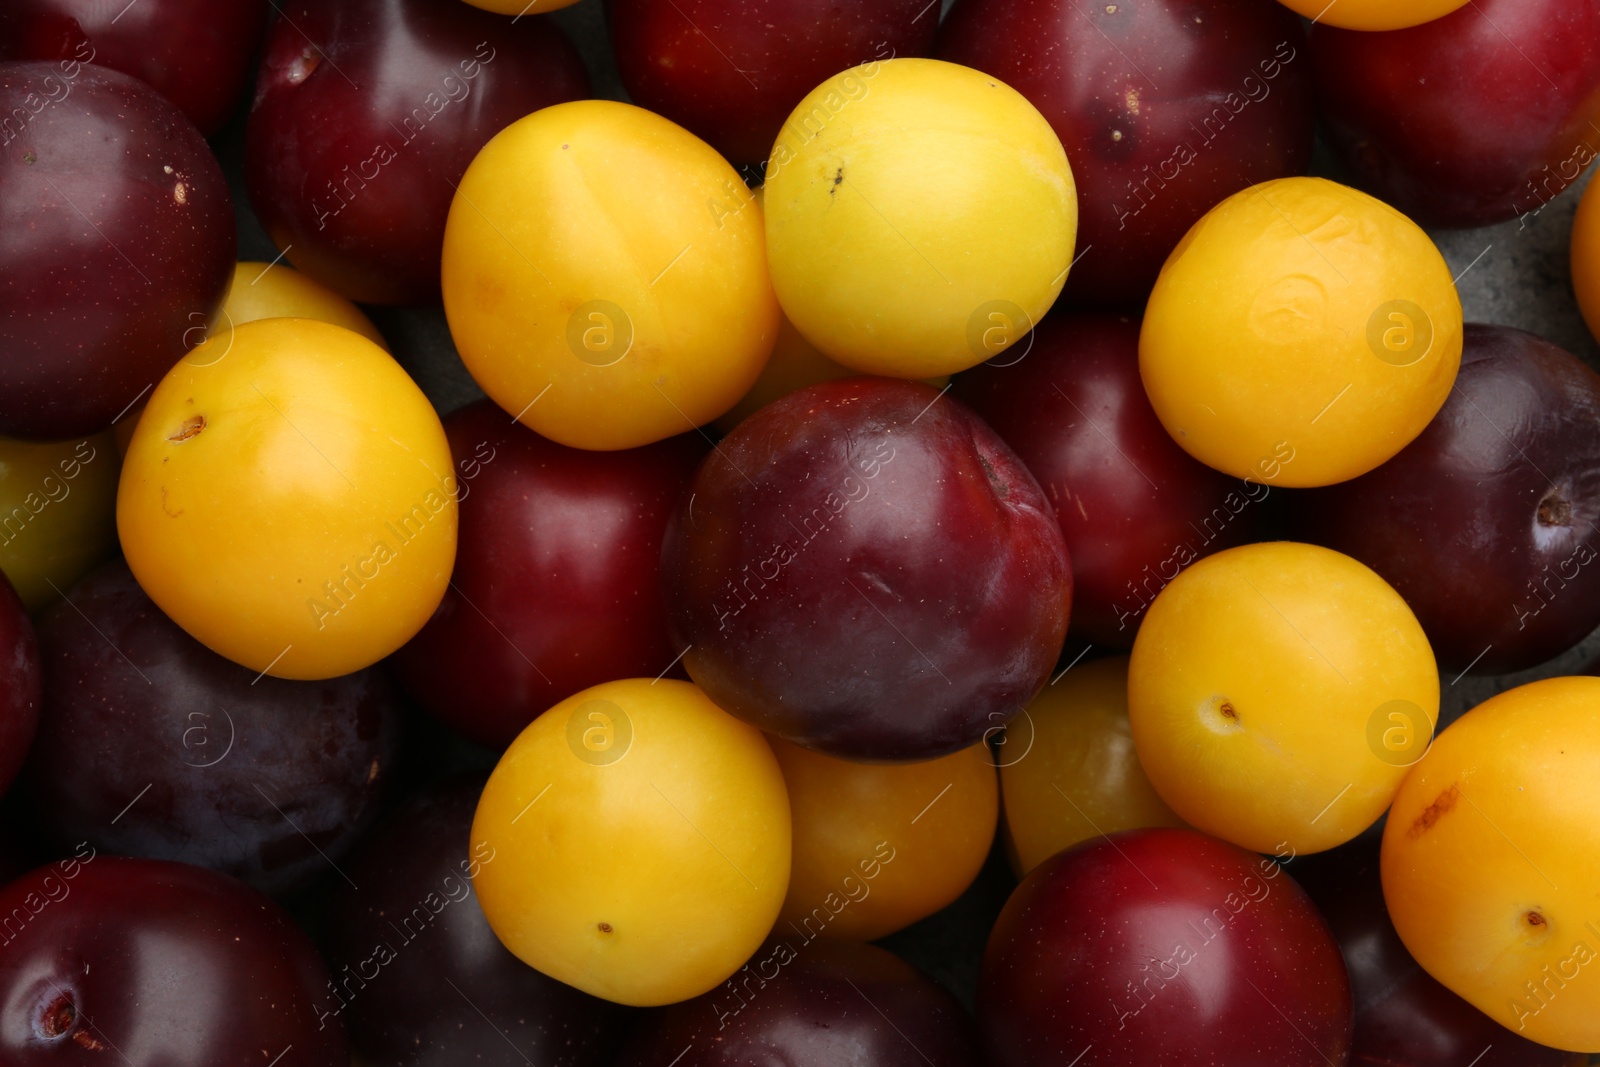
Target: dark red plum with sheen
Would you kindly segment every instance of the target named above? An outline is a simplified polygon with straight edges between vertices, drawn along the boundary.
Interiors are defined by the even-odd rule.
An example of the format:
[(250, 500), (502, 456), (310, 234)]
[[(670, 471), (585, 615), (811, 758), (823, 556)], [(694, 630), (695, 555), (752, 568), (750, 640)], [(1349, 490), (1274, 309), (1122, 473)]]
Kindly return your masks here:
[(1299, 536), (1358, 558), (1394, 586), (1418, 616), (1443, 670), (1500, 673), (1531, 667), (1561, 654), (1600, 624), (1600, 387), (1600, 377), (1574, 356), (1537, 336), (1508, 327), (1468, 324), (1456, 386), (1432, 424), (1397, 456), (1367, 475), (1339, 485), (1287, 495), (1290, 519)]
[(351, 882), (339, 882), (327, 919), (330, 984), (318, 997), (318, 1012), (342, 1019), (357, 1057), (382, 1067), (453, 1067), (468, 1063), (484, 1067), (609, 1067), (628, 1010), (582, 993), (527, 966), (504, 947), (489, 926), (472, 891), (471, 876), (496, 857), (486, 842), (469, 854), (469, 832), (484, 779), (472, 776), (432, 785), (393, 812), (345, 866)]
[(553, 443), (514, 422), (487, 399), (454, 412), (443, 421), (457, 466), (461, 537), (451, 587), (428, 624), (390, 660), (403, 684), (429, 711), (461, 733), (490, 747), (504, 748), (541, 712), (576, 692), (607, 680), (661, 674), (677, 656), (668, 637), (660, 577), (661, 547), (669, 515), (707, 447), (698, 435), (685, 435), (640, 448), (613, 452), (583, 451)]
[(1146, 608), (1160, 590), (1188, 564), (1215, 551), (1249, 540), (1257, 527), (1269, 486), (1234, 479), (1195, 461), (1172, 440), (1149, 403), (1138, 370), (1139, 321), (1126, 315), (1056, 315), (1047, 317), (1016, 350), (957, 376), (953, 394), (973, 407), (1010, 446), (1038, 480), (1055, 511), (1072, 559), (1074, 587), (1072, 635), (1097, 646), (1130, 648)]
[(206, 649), (158, 610), (120, 559), (83, 578), (39, 623), (46, 689), (40, 728), (24, 777), (40, 831), (62, 848), (84, 839), (101, 851), (188, 862), (225, 871), (271, 893), (294, 889), (329, 874), (376, 816), (398, 756), (400, 715), (393, 687), (376, 669), (314, 683), (262, 677)]
[(995, 75), (1024, 95), (1051, 123), (1067, 152), (1079, 195), (1078, 264), (1069, 275), (1063, 297), (1068, 303), (1136, 308), (1147, 298), (1163, 262), (1193, 223), (1222, 199), (1253, 184), (1304, 172), (1310, 161), (1315, 122), (1300, 18), (1273, 0), (1122, 0), (1088, 3), (1077, 0), (958, 0), (941, 28), (935, 55)]
[(739, 425), (698, 468), (669, 527), (662, 559), (671, 632), (690, 676), (718, 705), (756, 726), (810, 748), (843, 758), (890, 761), (933, 758), (969, 746), (1005, 724), (1043, 685), (1063, 645), (1073, 593), (1069, 557), (1053, 513), (1032, 475), (993, 431), (965, 405), (922, 383), (853, 377), (808, 387), (762, 408)]
[(280, 5), (283, 15), (269, 33), (247, 128), (245, 175), (250, 200), (268, 234), (296, 268), (354, 300), (384, 304), (437, 301), (444, 225), (456, 186), (477, 152), (501, 129), (535, 110), (588, 95), (589, 80), (575, 46), (554, 23), (533, 14), (514, 21), (455, 0), (297, 0)]
[(108, 3), (97, 0), (7, 0), (0, 8), (0, 59), (79, 60), (115, 69), (145, 81), (180, 108), (204, 135), (216, 134), (239, 102), (250, 75), (250, 67), (267, 25), (269, 0), (139, 0), (135, 3)]
[(1590, 0), (1476, 0), (1451, 14), (1409, 29), (1372, 33), (1318, 25), (1311, 34), (1312, 66), (1325, 133), (1360, 185), (1427, 226), (1481, 226), (1522, 215), (1527, 222), (1577, 179), (1600, 150), (1600, 8)]
[(1388, 917), (1381, 886), (1377, 837), (1360, 839), (1334, 850), (1298, 859), (1289, 866), (1327, 920), (1341, 948), (1351, 983), (1355, 1016), (1350, 1067), (1583, 1067), (1589, 1057), (1536, 1044), (1500, 1025), (1429, 976), (1408, 953)]
[(226, 180), (206, 141), (182, 112), (148, 85), (128, 75), (75, 60), (0, 63), (0, 435), (54, 440), (101, 431), (152, 387), (204, 335), (206, 323), (227, 292), (235, 260), (235, 221)]
[(844, 5), (829, 0), (610, 0), (608, 23), (621, 80), (634, 102), (673, 120), (703, 138), (736, 164), (764, 163), (785, 120), (805, 96), (828, 77), (854, 66), (895, 57), (924, 56), (932, 46), (940, 12), (926, 0), (852, 0)]
[(0, 574), (0, 794), (4, 794), (18, 774), (35, 738), (41, 703), (42, 670), (39, 648), (33, 626), (20, 599), (9, 581)]
[(746, 1067), (751, 1064), (781, 1064), (785, 1067), (977, 1067), (980, 1063), (972, 1022), (958, 1002), (894, 954), (872, 945), (843, 942), (809, 942), (779, 932), (738, 972), (715, 990), (666, 1009), (641, 1027), (617, 1062), (617, 1067)]
[(273, 1067), (349, 1067), (344, 1030), (337, 1019), (319, 1020), (314, 1001), (327, 982), (325, 967), (307, 937), (273, 901), (224, 874), (184, 864), (101, 855), (86, 845), (68, 857), (18, 878), (0, 891), (0, 916), (5, 919), (0, 948), (0, 1059), (10, 1067), (88, 1067), (114, 1063), (184, 1067), (256, 1064)]
[(1349, 980), (1336, 940), (1303, 890), (1273, 861), (1191, 830), (1153, 829), (1122, 832), (1062, 851), (1032, 871), (1011, 895), (994, 926), (985, 952), (978, 994), (978, 1021), (990, 1067), (1201, 1067), (1342, 1067), (1351, 1048), (1352, 1002)]

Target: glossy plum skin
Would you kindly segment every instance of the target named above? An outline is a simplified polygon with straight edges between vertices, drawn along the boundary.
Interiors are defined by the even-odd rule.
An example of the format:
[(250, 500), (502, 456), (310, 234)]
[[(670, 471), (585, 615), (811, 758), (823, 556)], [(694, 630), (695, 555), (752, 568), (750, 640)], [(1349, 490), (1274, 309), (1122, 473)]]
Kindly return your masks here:
[(1038, 480), (1055, 511), (1072, 560), (1074, 587), (1072, 635), (1100, 647), (1129, 648), (1149, 602), (1185, 565), (1215, 551), (1252, 539), (1270, 487), (1229, 477), (1194, 460), (1171, 439), (1149, 403), (1138, 369), (1139, 320), (1122, 315), (1049, 315), (1017, 349), (957, 376), (952, 394), (969, 404), (1006, 441)]
[(1129, 0), (1088, 4), (1073, 0), (958, 0), (941, 27), (936, 56), (993, 74), (1023, 94), (1051, 123), (1068, 154), (1079, 196), (1078, 265), (1069, 275), (1062, 298), (1070, 304), (1137, 308), (1144, 302), (1166, 257), (1193, 223), (1218, 202), (1253, 183), (1303, 173), (1310, 161), (1315, 122), (1300, 19), (1274, 0)]
[(146, 0), (127, 6), (84, 0), (9, 0), (0, 10), (0, 59), (59, 60), (78, 58), (140, 78), (179, 107), (206, 137), (217, 132), (234, 110), (249, 78), (251, 63), (266, 28), (269, 9), (267, 0)]
[(1530, 218), (1573, 182), (1600, 150), (1600, 133), (1590, 124), (1600, 122), (1600, 8), (1587, 0), (1477, 0), (1449, 15), (1407, 30), (1369, 33), (1318, 25), (1311, 34), (1311, 64), (1326, 135), (1362, 186), (1426, 226), (1482, 226), (1521, 215)]
[(271, 893), (297, 888), (330, 871), (375, 817), (398, 756), (400, 716), (392, 685), (375, 669), (321, 682), (295, 682), (260, 676), (207, 650), (159, 611), (119, 559), (84, 578), (39, 622), (46, 698), (25, 778), (39, 828), (62, 848), (85, 839), (101, 851), (188, 862), (222, 870)]
[(15, 1067), (99, 1067), (111, 1061), (179, 1067), (274, 1063), (274, 1067), (349, 1067), (344, 1031), (336, 1019), (320, 1027), (313, 1001), (327, 974), (308, 938), (274, 902), (226, 875), (183, 864), (101, 855), (85, 845), (70, 857), (20, 877), (0, 891), (0, 917), (5, 917), (4, 950), (0, 952), (0, 1059)]
[(353, 885), (341, 881), (330, 904), (327, 957), (333, 983), (318, 993), (318, 1010), (343, 1020), (356, 1054), (381, 1067), (453, 1067), (465, 1063), (486, 1067), (599, 1067), (607, 1065), (628, 1010), (579, 992), (527, 966), (504, 948), (487, 923), (466, 875), (495, 857), (486, 843), (469, 857), (469, 832), (484, 779), (473, 777), (432, 785), (393, 812), (345, 866)]
[(1004, 724), (1043, 685), (1063, 644), (1071, 605), (1071, 566), (1059, 527), (1038, 485), (1007, 446), (966, 406), (921, 383), (854, 377), (814, 385), (769, 404), (741, 423), (700, 466), (667, 530), (662, 570), (672, 635), (691, 678), (723, 709), (789, 741), (843, 758), (886, 760), (928, 759), (966, 747)]
[(756, 1063), (803, 1067), (978, 1067), (980, 1061), (971, 1020), (951, 996), (896, 956), (874, 945), (784, 938), (780, 932), (722, 987), (666, 1009), (641, 1026), (617, 1062), (617, 1067), (741, 1067)]
[(1342, 1067), (1351, 1043), (1352, 1006), (1349, 982), (1336, 941), (1307, 896), (1274, 862), (1192, 830), (1148, 829), (1120, 833), (1059, 852), (1029, 873), (1007, 902), (989, 938), (979, 984), (977, 1016), (991, 1067), (1123, 1067), (1131, 1062), (1160, 1067)]
[(1352, 987), (1355, 1017), (1351, 1067), (1574, 1067), (1588, 1063), (1588, 1057), (1535, 1044), (1500, 1025), (1430, 977), (1408, 953), (1388, 917), (1379, 876), (1377, 837), (1360, 839), (1338, 849), (1297, 860), (1289, 866), (1327, 920), (1341, 948)]
[(1427, 633), (1442, 670), (1499, 673), (1530, 667), (1559, 655), (1600, 624), (1600, 539), (1594, 524), (1600, 520), (1600, 376), (1563, 349), (1528, 333), (1507, 327), (1467, 324), (1457, 384), (1439, 414), (1414, 442), (1378, 469), (1344, 484), (1287, 495), (1290, 523), (1304, 538), (1356, 557), (1391, 583), (1410, 605)]
[(933, 43), (939, 12), (922, 0), (705, 0), (609, 0), (608, 19), (613, 48), (624, 86), (635, 102), (674, 121), (703, 138), (736, 164), (754, 164), (766, 161), (781, 126), (807, 93), (833, 74), (870, 61), (927, 54)]
[(113, 70), (75, 61), (0, 63), (0, 327), (0, 435), (54, 440), (102, 431), (204, 336), (204, 326), (226, 293), (235, 260), (235, 224), (226, 179), (204, 138), (178, 109), (143, 82)]
[(684, 435), (641, 448), (612, 452), (591, 452), (558, 445), (515, 423), (494, 403), (485, 399), (453, 413), (443, 421), (457, 468), (461, 536), (452, 583), (434, 617), (390, 660), (401, 682), (428, 710), (459, 732), (487, 746), (504, 749), (536, 715), (579, 690), (613, 679), (658, 675), (677, 655), (668, 639), (660, 576), (661, 546), (669, 515), (707, 447), (698, 435)]
[(385, 304), (437, 301), (445, 221), (457, 182), (482, 146), (504, 127), (534, 110), (588, 95), (588, 76), (574, 46), (557, 26), (538, 16), (512, 21), (453, 0), (351, 0), (335, 4), (298, 0), (281, 4), (284, 15), (269, 32), (247, 128), (245, 170), (249, 198), (269, 236), (301, 272), (357, 301)]
[(20, 599), (9, 581), (0, 574), (0, 794), (4, 794), (18, 774), (34, 741), (40, 712), (42, 673), (40, 654), (34, 628)]

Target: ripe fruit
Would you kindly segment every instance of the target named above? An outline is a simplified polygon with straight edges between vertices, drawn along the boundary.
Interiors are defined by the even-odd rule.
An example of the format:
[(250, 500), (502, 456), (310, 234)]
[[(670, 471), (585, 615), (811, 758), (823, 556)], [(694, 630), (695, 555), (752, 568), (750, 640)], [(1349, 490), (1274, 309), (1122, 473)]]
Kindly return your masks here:
[(954, 64), (922, 58), (869, 62), (829, 78), (809, 94), (790, 116), (773, 148), (765, 185), (766, 231), (773, 284), (785, 312), (801, 334), (832, 359), (862, 372), (914, 379), (956, 372), (997, 354), (987, 346), (998, 316), (1012, 341), (1039, 320), (1059, 293), (1072, 258), (1077, 221), (1077, 196), (1065, 153), (1047, 122), (1022, 96), (999, 80)]
[(120, 560), (85, 577), (39, 622), (46, 695), (26, 778), (36, 828), (55, 846), (67, 851), (83, 840), (103, 851), (210, 866), (273, 894), (298, 889), (330, 874), (375, 818), (398, 769), (401, 707), (393, 685), (375, 669), (314, 683), (265, 678), (206, 649), (158, 611)]
[(197, 1067), (279, 1061), (279, 1067), (346, 1067), (350, 1063), (343, 1029), (336, 1019), (319, 1019), (317, 1003), (328, 977), (311, 941), (273, 901), (225, 875), (184, 864), (100, 855), (85, 845), (71, 856), (22, 876), (0, 890), (0, 913), (10, 920), (0, 958), (0, 1054), (14, 1067), (117, 1062), (117, 1054), (166, 1067)]
[(1071, 602), (1070, 563), (1057, 525), (1032, 477), (998, 437), (964, 406), (921, 383), (855, 378), (820, 383), (771, 403), (736, 428), (700, 466), (668, 528), (662, 559), (669, 627), (691, 677), (728, 712), (787, 740), (845, 759), (921, 760), (965, 749), (1005, 724), (1042, 686), (1063, 644)]
[(52, 604), (87, 571), (116, 552), (115, 506), (120, 460), (111, 432), (49, 443), (0, 438), (0, 566), (30, 612), (38, 612)]
[(599, 453), (566, 448), (538, 436), (485, 399), (452, 413), (443, 421), (457, 463), (460, 509), (460, 543), (451, 584), (433, 617), (390, 661), (399, 679), (422, 705), (454, 729), (486, 746), (503, 750), (540, 712), (578, 691), (618, 677), (658, 676), (677, 657), (668, 636), (660, 575), (661, 546), (668, 518), (706, 445), (698, 435), (682, 435), (636, 449)]
[(972, 883), (991, 851), (999, 805), (998, 783), (988, 745), (981, 743), (939, 759), (917, 763), (867, 764), (837, 759), (776, 739), (771, 739), (788, 790), (793, 826), (793, 856), (790, 884), (777, 929), (802, 931), (804, 935), (866, 941), (884, 937), (949, 905)]
[(1026, 710), (1032, 741), (1021, 756), (1006, 752), (1000, 770), (1004, 814), (1019, 876), (1025, 875), (1056, 852), (1090, 839), (1134, 828), (1186, 825), (1156, 793), (1139, 762), (1130, 727), (1128, 708), (1128, 657), (1118, 656), (1074, 665), (1038, 695)]
[(619, 1059), (617, 1067), (744, 1067), (754, 1063), (817, 1067), (977, 1067), (979, 1060), (971, 1020), (955, 1000), (909, 965), (883, 949), (864, 944), (811, 943), (780, 930), (726, 986), (670, 1008), (645, 1021)]
[(1156, 790), (1178, 815), (1200, 829), (1256, 851), (1316, 852), (1345, 842), (1370, 826), (1390, 804), (1407, 768), (1424, 753), (1439, 712), (1439, 677), (1425, 635), (1402, 599), (1382, 579), (1352, 558), (1315, 546), (1278, 541), (1231, 549), (1190, 566), (1157, 597), (1134, 644), (1129, 673), (1129, 714), (1140, 762)]
[(704, 993), (728, 978), (758, 947), (778, 915), (790, 877), (790, 815), (781, 772), (762, 734), (727, 715), (692, 684), (671, 680), (633, 679), (592, 687), (554, 706), (528, 726), (501, 758), (479, 801), (470, 839), (474, 850), (489, 849), (496, 858), (479, 870), (474, 882), (487, 921), (508, 949), (543, 973), (607, 1000), (643, 1006), (671, 1003)]
[(1320, 178), (1289, 178), (1257, 185), (1222, 202), (1197, 223), (1169, 257), (1147, 306), (1140, 342), (1141, 375), (1158, 416), (1177, 442), (1199, 460), (1242, 479), (1299, 487), (1331, 484), (1365, 473), (1391, 457), (1418, 435), (1445, 401), (1455, 377), (1461, 349), (1461, 308), (1448, 267), (1428, 236), (1398, 212), (1362, 193)]
[(760, 208), (730, 165), (695, 136), (651, 112), (613, 101), (581, 101), (544, 109), (509, 126), (484, 147), (462, 178), (445, 232), (443, 267), (444, 302), (453, 338), (468, 369), (489, 396), (533, 430), (570, 447), (610, 450), (644, 445), (707, 423), (735, 404), (758, 376), (774, 342), (778, 311), (766, 270)]
[(206, 324), (225, 294), (235, 258), (234, 218), (226, 179), (205, 141), (183, 114), (148, 85), (124, 74), (73, 59), (56, 62), (0, 63), (0, 321), (5, 323), (5, 358), (0, 363), (0, 434), (49, 440), (99, 433), (135, 402), (205, 333)]
[(167, 615), (209, 648), (258, 672), (299, 679), (325, 678), (360, 670), (396, 649), (425, 623), (445, 591), (455, 553), (457, 504), (447, 441), (431, 405), (397, 363), (371, 342), (346, 329), (307, 319), (268, 319), (213, 337), (173, 369), (151, 396), (125, 457), (118, 499), (118, 527), (126, 558), (140, 584)]
[(1572, 279), (1579, 307), (1592, 334), (1600, 339), (1600, 192), (1596, 192), (1592, 182), (1582, 198), (1573, 223), (1570, 255)]
[(474, 155), (503, 127), (540, 108), (589, 95), (589, 82), (581, 58), (559, 27), (539, 16), (510, 21), (476, 11), (455, 0), (342, 0), (338, 3), (272, 0), (281, 13), (267, 39), (247, 128), (244, 170), (250, 201), (275, 244), (297, 268), (324, 285), (362, 302), (389, 304), (438, 300), (441, 245), (452, 197)]
[(1078, 265), (1067, 278), (1064, 301), (1101, 308), (1142, 306), (1167, 255), (1189, 227), (1218, 201), (1252, 184), (1304, 172), (1311, 157), (1315, 122), (1304, 34), (1295, 15), (1269, 0), (1125, 0), (1087, 4), (1074, 0), (958, 0), (941, 26), (938, 56), (991, 73), (1022, 93), (1048, 120), (1068, 153), (1079, 194)]
[(1346, 1062), (1351, 1040), (1351, 991), (1337, 944), (1306, 895), (1276, 863), (1188, 829), (1133, 830), (1058, 853), (1029, 874), (1008, 900), (989, 938), (980, 979), (977, 1013), (989, 1064), (995, 1067), (1124, 1067), (1129, 1064), (1215, 1064), (1230, 1067), (1325, 1067)]
[(241, 262), (236, 265), (228, 295), (212, 325), (212, 332), (230, 329), (248, 322), (273, 317), (309, 318), (334, 324), (360, 334), (387, 351), (387, 342), (369, 318), (351, 301), (309, 277), (279, 263)]
[[(1336, 19), (1315, 28), (1311, 36), (1311, 60), (1326, 137), (1358, 184), (1428, 227), (1483, 226), (1521, 215), (1520, 233), (1559, 193), (1576, 184), (1600, 145), (1600, 8), (1588, 0), (1475, 0), (1471, 5), (1414, 28), (1384, 33), (1342, 31)], [(1340, 0), (1330, 8), (1330, 17), (1351, 1)]]
[(1575, 1051), (1600, 1052), (1600, 987), (1588, 970), (1600, 964), (1600, 919), (1595, 912), (1593, 887), (1600, 878), (1600, 837), (1593, 814), (1600, 801), (1600, 731), (1596, 731), (1600, 678), (1574, 677), (1535, 681), (1489, 698), (1442, 732), (1402, 785), (1385, 827), (1382, 855), (1383, 890), (1392, 920), (1407, 948), (1432, 976), (1508, 1028), (1538, 1043)]
[(1467, 0), (1349, 0), (1280, 0), (1289, 8), (1301, 15), (1329, 25), (1352, 30), (1381, 31), (1401, 29), (1444, 17), (1466, 4)]
[(1333, 487), (1289, 495), (1289, 509), (1302, 536), (1361, 560), (1392, 584), (1417, 615), (1442, 666), (1453, 676), (1464, 670), (1498, 674), (1528, 668), (1557, 656), (1600, 625), (1600, 569), (1592, 543), (1600, 516), (1600, 377), (1575, 356), (1533, 335), (1506, 327), (1471, 324), (1466, 327), (1461, 374), (1445, 406), (1422, 434), (1395, 457), (1367, 475)]

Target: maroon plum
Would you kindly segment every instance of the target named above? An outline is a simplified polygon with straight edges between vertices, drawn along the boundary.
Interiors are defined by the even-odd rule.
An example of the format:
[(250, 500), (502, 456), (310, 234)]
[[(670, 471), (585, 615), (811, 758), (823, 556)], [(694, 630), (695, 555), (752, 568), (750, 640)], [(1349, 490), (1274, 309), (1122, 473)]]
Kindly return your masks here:
[(1531, 667), (1566, 651), (1600, 623), (1600, 400), (1600, 376), (1571, 354), (1539, 337), (1507, 327), (1467, 324), (1457, 383), (1440, 412), (1419, 437), (1388, 462), (1358, 479), (1327, 488), (1287, 494), (1289, 517), (1297, 535), (1362, 560), (1397, 589), (1418, 616), (1443, 670), (1500, 673)]
[(145, 81), (180, 108), (206, 136), (216, 133), (232, 112), (248, 81), (251, 65), (267, 24), (268, 0), (142, 0), (136, 3), (105, 3), (98, 0), (8, 0), (0, 9), (0, 59), (79, 60), (112, 68)]
[(485, 399), (451, 414), (443, 421), (457, 464), (460, 505), (460, 540), (452, 585), (429, 623), (391, 661), (401, 682), (428, 710), (461, 733), (490, 747), (503, 748), (540, 712), (584, 688), (618, 678), (658, 675), (676, 658), (667, 631), (660, 576), (661, 545), (670, 511), (706, 448), (699, 436), (685, 435), (640, 448), (613, 452), (591, 452), (566, 447), (537, 436)]
[(1406, 950), (1387, 915), (1379, 874), (1377, 837), (1368, 837), (1331, 851), (1297, 859), (1290, 867), (1330, 924), (1346, 963), (1352, 988), (1355, 1016), (1351, 1067), (1583, 1067), (1589, 1057), (1538, 1045), (1504, 1028), (1429, 976)]
[(40, 653), (33, 626), (20, 599), (9, 581), (0, 574), (0, 794), (4, 794), (18, 774), (34, 741), (40, 712), (42, 675)]
[(578, 991), (527, 966), (502, 945), (484, 917), (469, 880), (495, 853), (485, 842), (469, 855), (469, 832), (484, 779), (476, 776), (432, 785), (389, 816), (345, 867), (351, 881), (339, 883), (330, 906), (328, 959), (333, 978), (320, 996), (318, 1011), (343, 1019), (356, 1055), (384, 1067), (450, 1067), (469, 1062), (480, 1067), (598, 1067), (610, 1064), (619, 1024), (627, 1018), (626, 1010)]
[(208, 650), (161, 613), (119, 559), (88, 575), (40, 621), (40, 642), (44, 660), (45, 704), (25, 778), (39, 828), (61, 848), (84, 839), (102, 851), (189, 862), (223, 870), (272, 893), (292, 889), (330, 871), (375, 817), (396, 762), (400, 716), (391, 685), (375, 670), (312, 683), (263, 677)]
[(738, 0), (610, 0), (608, 22), (622, 82), (635, 102), (676, 122), (702, 137), (735, 163), (756, 164), (766, 160), (784, 120), (812, 89), (835, 73), (857, 65), (894, 57), (925, 55), (932, 46), (939, 15), (937, 4), (922, 0)]
[(1252, 184), (1304, 172), (1310, 160), (1314, 121), (1303, 34), (1297, 16), (1273, 0), (1102, 0), (958, 0), (940, 31), (936, 55), (998, 76), (1029, 99), (1052, 125), (1067, 151), (1079, 194), (1078, 247), (1084, 262), (1068, 276), (1064, 298), (1070, 302), (1135, 308), (1143, 304), (1165, 259), (1194, 222), (1219, 201)]
[(189, 1067), (254, 1064), (276, 1067), (348, 1067), (349, 1057), (339, 1020), (319, 1020), (313, 1002), (327, 981), (325, 969), (308, 939), (273, 901), (226, 875), (185, 864), (99, 855), (86, 844), (67, 858), (12, 881), (0, 894), (0, 1059), (10, 1067), (101, 1066), (111, 1063)]
[(1600, 147), (1600, 6), (1589, 0), (1475, 0), (1448, 16), (1405, 30), (1366, 33), (1318, 25), (1311, 35), (1312, 65), (1319, 107), (1329, 139), (1362, 186), (1427, 226), (1480, 226), (1519, 216), (1530, 218), (1575, 181)]
[(73, 59), (60, 62), (0, 62), (0, 434), (54, 440), (102, 431), (142, 396), (205, 332), (205, 326), (228, 289), (235, 261), (235, 223), (227, 182), (205, 139), (176, 106), (134, 77)]
[(1072, 590), (1069, 556), (1048, 501), (1014, 453), (966, 406), (921, 383), (852, 377), (811, 386), (766, 405), (741, 423), (700, 466), (669, 526), (662, 557), (669, 623), (689, 674), (721, 708), (798, 744), (846, 759), (925, 760), (964, 748), (1004, 725), (1043, 685), (1065, 640)]
[(619, 1059), (616, 1067), (745, 1067), (750, 1064), (782, 1064), (786, 1067), (977, 1067), (979, 1059), (971, 1020), (951, 996), (890, 952), (872, 945), (789, 938), (779, 933), (721, 987), (669, 1008), (641, 1027)]
[(1249, 539), (1259, 523), (1268, 486), (1234, 479), (1200, 464), (1174, 443), (1149, 404), (1138, 370), (1138, 320), (1120, 315), (1056, 315), (1047, 317), (1017, 349), (958, 376), (952, 393), (973, 407), (1012, 448), (1039, 481), (1054, 509), (1072, 559), (1074, 587), (1072, 635), (1095, 645), (1130, 648), (1144, 610), (1163, 586), (1194, 560)]
[(1016, 889), (994, 926), (985, 954), (979, 989), (978, 1020), (991, 1067), (1123, 1067), (1130, 1063), (1166, 1067), (1342, 1067), (1351, 1045), (1352, 1003), (1348, 976), (1332, 933), (1305, 893), (1275, 862), (1191, 830), (1147, 829), (1114, 834), (1058, 853), (1031, 872)]
[(482, 146), (504, 127), (536, 109), (588, 95), (588, 78), (575, 47), (555, 24), (535, 15), (513, 20), (452, 0), (293, 0), (269, 34), (246, 132), (245, 174), (249, 198), (269, 236), (299, 270), (355, 300), (388, 304), (437, 300), (444, 228), (456, 185)]

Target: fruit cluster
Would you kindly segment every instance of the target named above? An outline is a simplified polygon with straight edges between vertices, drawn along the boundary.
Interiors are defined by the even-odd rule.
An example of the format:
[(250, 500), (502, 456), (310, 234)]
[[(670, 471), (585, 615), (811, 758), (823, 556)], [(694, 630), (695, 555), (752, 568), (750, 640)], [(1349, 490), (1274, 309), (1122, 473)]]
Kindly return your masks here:
[[(1479, 274), (1546, 289), (1600, 333), (1600, 193), (1582, 189), (1600, 145), (1600, 0), (855, 0), (606, 0), (554, 0), (4, 0), (0, 25), (0, 1060), (147, 1067), (453, 1067), (462, 1063), (583, 1067), (1085, 1067), (1147, 1063), (1187, 1067), (1574, 1067), (1600, 1047), (1600, 680), (1581, 663), (1600, 611), (1600, 375), (1566, 347), (1506, 324), (1456, 286), (1496, 246), (1557, 225), (1571, 280)], [(1492, 225), (1479, 259), (1448, 263), (1436, 235)]]

